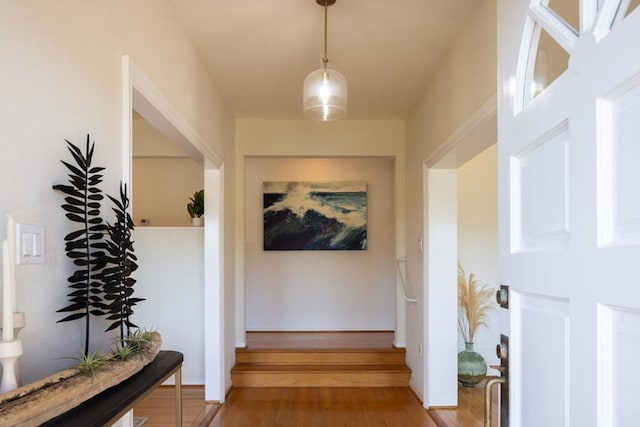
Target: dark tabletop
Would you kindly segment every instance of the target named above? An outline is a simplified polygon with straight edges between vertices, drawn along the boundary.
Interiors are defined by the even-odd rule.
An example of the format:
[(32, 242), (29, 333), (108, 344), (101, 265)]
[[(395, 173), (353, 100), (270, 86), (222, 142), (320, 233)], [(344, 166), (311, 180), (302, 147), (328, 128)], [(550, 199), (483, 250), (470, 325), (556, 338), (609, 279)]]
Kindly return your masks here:
[(109, 422), (123, 410), (130, 406), (142, 395), (182, 364), (183, 360), (183, 354), (176, 351), (160, 351), (154, 360), (137, 373), (121, 383), (102, 392), (74, 408), (43, 424), (45, 426), (85, 427), (102, 426)]

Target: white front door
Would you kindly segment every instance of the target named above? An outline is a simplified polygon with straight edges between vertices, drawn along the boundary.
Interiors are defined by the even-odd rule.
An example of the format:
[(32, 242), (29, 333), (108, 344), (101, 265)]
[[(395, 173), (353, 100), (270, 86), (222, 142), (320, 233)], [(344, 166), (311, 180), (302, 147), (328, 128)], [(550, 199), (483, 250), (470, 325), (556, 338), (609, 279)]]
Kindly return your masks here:
[(636, 0), (498, 0), (498, 108), (500, 281), (510, 287), (510, 310), (500, 310), (502, 330), (510, 337), (510, 426), (550, 427), (555, 426), (640, 426), (640, 9)]

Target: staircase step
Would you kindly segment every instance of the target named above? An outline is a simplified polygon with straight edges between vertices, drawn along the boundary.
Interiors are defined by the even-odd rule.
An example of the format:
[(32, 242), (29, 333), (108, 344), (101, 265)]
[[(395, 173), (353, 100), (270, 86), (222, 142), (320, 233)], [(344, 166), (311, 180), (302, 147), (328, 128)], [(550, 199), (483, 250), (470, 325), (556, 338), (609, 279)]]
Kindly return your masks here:
[(232, 370), (231, 375), (234, 387), (407, 387), (410, 376), (410, 370), (405, 364), (312, 364), (262, 365), (238, 363)]
[(408, 387), (411, 373), (405, 362), (406, 349), (392, 347), (393, 333), (376, 333), (350, 332), (330, 333), (285, 332), (281, 333), (247, 333), (248, 348), (236, 348), (236, 366), (230, 371), (233, 387)]
[(405, 362), (405, 349), (401, 349), (389, 348), (391, 349), (369, 350), (344, 350), (340, 349), (330, 350), (260, 349), (236, 349), (236, 363), (243, 364), (251, 363), (256, 364), (294, 365), (311, 364), (319, 365), (324, 364), (402, 364)]

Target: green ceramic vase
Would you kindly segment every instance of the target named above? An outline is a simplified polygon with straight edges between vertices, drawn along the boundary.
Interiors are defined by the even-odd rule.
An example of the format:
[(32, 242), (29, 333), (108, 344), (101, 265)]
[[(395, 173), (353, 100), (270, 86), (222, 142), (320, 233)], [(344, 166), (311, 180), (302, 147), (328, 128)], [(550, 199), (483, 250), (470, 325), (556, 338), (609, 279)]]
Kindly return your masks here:
[(485, 361), (482, 356), (473, 350), (473, 343), (466, 342), (465, 345), (465, 350), (458, 353), (458, 380), (464, 387), (473, 387), (483, 380), (487, 371), (487, 366)]

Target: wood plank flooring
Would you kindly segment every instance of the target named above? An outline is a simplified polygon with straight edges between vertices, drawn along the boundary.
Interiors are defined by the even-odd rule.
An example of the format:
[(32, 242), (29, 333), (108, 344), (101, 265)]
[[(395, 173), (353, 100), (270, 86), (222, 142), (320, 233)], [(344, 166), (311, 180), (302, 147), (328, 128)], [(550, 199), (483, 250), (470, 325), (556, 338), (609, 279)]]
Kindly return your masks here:
[(360, 427), (378, 426), (401, 427), (438, 427), (407, 388), (242, 388), (232, 389), (226, 401), (208, 427), (273, 427), (277, 426), (288, 427), (335, 427), (339, 426)]
[[(484, 383), (474, 388), (459, 387), (459, 407), (455, 409), (439, 409), (427, 411), (407, 387), (290, 387), (232, 388), (224, 405), (206, 404), (204, 400), (204, 391), (202, 386), (185, 386), (183, 393), (183, 426), (188, 427), (287, 427), (308, 426), (329, 427), (340, 426), (367, 427), (371, 426), (404, 427), (483, 427)], [(393, 332), (358, 332), (336, 333), (331, 332), (293, 333), (251, 332), (247, 334), (248, 348), (283, 350), (292, 349), (364, 349), (369, 348), (390, 349), (393, 338)], [(154, 391), (134, 409), (134, 415), (150, 417), (144, 427), (166, 427), (174, 425), (174, 391), (172, 387), (160, 387)], [(494, 392), (494, 403), (497, 407), (497, 393)]]
[[(439, 427), (484, 427), (484, 391), (486, 380), (474, 387), (469, 388), (458, 385), (458, 407), (450, 409), (432, 409), (429, 411)], [(493, 391), (493, 409), (492, 413), (494, 426), (498, 426), (498, 387), (496, 386)]]
[[(154, 390), (137, 405), (134, 408), (134, 417), (149, 417), (148, 421), (144, 425), (144, 427), (175, 427), (175, 392), (173, 386), (161, 386)], [(204, 403), (204, 386), (183, 386), (182, 391), (183, 402), (182, 411), (183, 427), (198, 426), (220, 405)]]
[[(206, 404), (204, 400), (204, 390), (202, 386), (186, 386), (183, 391), (183, 427), (231, 427), (276, 426), (287, 427), (308, 426), (302, 420), (312, 426), (376, 426), (399, 427), (424, 426), (433, 427), (483, 427), (483, 384), (471, 389), (460, 387), (459, 407), (455, 409), (438, 409), (426, 411), (416, 397), (406, 388), (240, 388), (231, 390), (224, 405)], [(165, 427), (174, 426), (173, 387), (159, 387), (134, 408), (134, 415), (150, 417), (144, 427)], [(497, 425), (497, 400), (494, 392), (494, 425)]]

